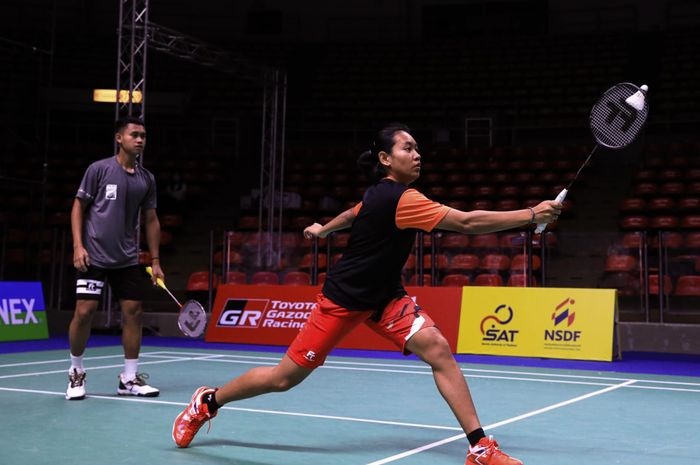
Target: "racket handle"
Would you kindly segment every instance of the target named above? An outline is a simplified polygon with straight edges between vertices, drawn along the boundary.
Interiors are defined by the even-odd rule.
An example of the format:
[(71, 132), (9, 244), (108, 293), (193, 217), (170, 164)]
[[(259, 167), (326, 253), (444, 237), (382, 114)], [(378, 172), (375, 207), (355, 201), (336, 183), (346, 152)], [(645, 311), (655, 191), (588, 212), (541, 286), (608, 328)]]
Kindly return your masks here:
[[(164, 282), (161, 278), (157, 278), (157, 285), (162, 288), (167, 290), (167, 289)], [(148, 266), (146, 267), (146, 271), (151, 277), (153, 276), (153, 272), (152, 267)]]
[[(555, 201), (560, 203), (564, 201), (568, 192), (568, 189), (564, 189), (556, 196)], [(547, 223), (542, 223), (537, 226), (535, 230), (535, 234), (539, 234), (541, 233), (546, 229)]]

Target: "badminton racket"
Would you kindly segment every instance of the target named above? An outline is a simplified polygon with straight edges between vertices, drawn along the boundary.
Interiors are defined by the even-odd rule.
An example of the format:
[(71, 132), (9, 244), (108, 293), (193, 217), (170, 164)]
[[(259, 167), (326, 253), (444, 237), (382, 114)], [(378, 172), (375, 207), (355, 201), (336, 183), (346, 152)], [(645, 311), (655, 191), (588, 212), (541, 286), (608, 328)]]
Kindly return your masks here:
[[(646, 97), (648, 86), (644, 85), (640, 87), (630, 83), (619, 83), (607, 90), (592, 108), (590, 115), (590, 127), (596, 144), (567, 186), (556, 196), (555, 201), (563, 202), (568, 192), (582, 170), (588, 163), (593, 155), (600, 146), (611, 149), (622, 149), (634, 141), (644, 125), (648, 115), (649, 107)], [(540, 223), (535, 230), (536, 235), (542, 232), (546, 229), (546, 223)]]
[[(159, 287), (166, 291), (169, 296), (177, 303), (180, 308), (177, 322), (180, 330), (183, 334), (189, 337), (196, 338), (201, 336), (206, 328), (207, 318), (206, 312), (201, 304), (195, 300), (188, 300), (183, 304), (171, 293), (161, 278), (157, 278), (156, 282)], [(152, 267), (148, 266), (145, 271), (152, 277), (153, 273)]]

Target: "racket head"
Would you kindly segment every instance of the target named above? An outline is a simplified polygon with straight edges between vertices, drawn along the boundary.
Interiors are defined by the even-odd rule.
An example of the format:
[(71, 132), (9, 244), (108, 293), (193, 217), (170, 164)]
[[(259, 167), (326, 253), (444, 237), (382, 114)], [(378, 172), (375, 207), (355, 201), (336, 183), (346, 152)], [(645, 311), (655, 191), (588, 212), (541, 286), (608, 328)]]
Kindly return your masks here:
[(624, 148), (634, 141), (646, 122), (649, 109), (648, 99), (645, 98), (643, 108), (639, 111), (624, 101), (641, 89), (632, 83), (620, 83), (608, 89), (592, 108), (590, 115), (590, 125), (593, 136), (598, 144), (607, 148), (616, 149)]
[(206, 328), (207, 322), (207, 316), (206, 312), (201, 304), (194, 300), (188, 300), (182, 306), (178, 316), (178, 326), (181, 332), (188, 337), (197, 338), (202, 336)]

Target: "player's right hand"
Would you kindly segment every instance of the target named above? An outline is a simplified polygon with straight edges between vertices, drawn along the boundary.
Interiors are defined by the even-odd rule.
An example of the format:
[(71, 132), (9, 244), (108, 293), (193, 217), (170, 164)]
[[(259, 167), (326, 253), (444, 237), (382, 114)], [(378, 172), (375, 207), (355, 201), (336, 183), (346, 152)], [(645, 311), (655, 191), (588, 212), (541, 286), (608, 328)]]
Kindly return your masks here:
[(310, 226), (306, 228), (305, 229), (303, 233), (303, 234), (305, 238), (310, 240), (316, 237), (326, 237), (321, 235), (321, 233), (322, 225), (318, 223), (315, 223)]
[(74, 250), (73, 264), (76, 269), (82, 272), (86, 272), (90, 263), (88, 253), (84, 247), (76, 247)]

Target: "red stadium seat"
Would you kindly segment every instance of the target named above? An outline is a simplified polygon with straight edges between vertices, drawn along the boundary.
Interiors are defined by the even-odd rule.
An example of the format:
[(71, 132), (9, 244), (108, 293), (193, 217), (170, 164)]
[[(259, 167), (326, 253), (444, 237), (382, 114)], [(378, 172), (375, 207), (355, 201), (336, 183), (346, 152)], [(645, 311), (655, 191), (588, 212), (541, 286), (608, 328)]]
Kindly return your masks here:
[(630, 232), (632, 233), (627, 233), (623, 235), (622, 242), (622, 246), (627, 249), (639, 249), (642, 245), (642, 239), (643, 237), (641, 232)]
[(681, 221), (681, 227), (684, 229), (700, 229), (700, 215), (688, 215), (683, 217)]
[(449, 270), (455, 270), (474, 271), (478, 269), (480, 264), (480, 260), (478, 256), (473, 254), (456, 254), (452, 259), (448, 267)]
[(685, 197), (678, 200), (676, 207), (679, 211), (679, 212), (683, 213), (687, 213), (696, 212), (700, 211), (700, 197)]
[(279, 285), (279, 279), (277, 274), (273, 272), (265, 271), (259, 271), (254, 273), (251, 279), (251, 284), (258, 285)]
[(639, 198), (627, 198), (622, 201), (620, 208), (621, 211), (626, 213), (633, 212), (644, 212), (646, 209), (646, 200)]
[(491, 249), (495, 250), (498, 249), (499, 243), (497, 234), (493, 233), (483, 234), (475, 235), (470, 238), (471, 242), (471, 247), (475, 249), (483, 250), (487, 250)]
[[(658, 273), (653, 275), (649, 275), (648, 284), (649, 282), (649, 294), (654, 295), (659, 295), (660, 290), (659, 287), (659, 277)], [(670, 276), (666, 275), (664, 278), (664, 295), (670, 295), (672, 292), (672, 281)]]
[(247, 277), (245, 272), (237, 271), (230, 271), (226, 273), (226, 284), (231, 284), (240, 285), (247, 284)]
[(289, 271), (285, 276), (283, 282), (284, 285), (302, 286), (311, 284), (311, 279), (309, 273), (297, 271)]
[(648, 219), (644, 216), (635, 215), (633, 216), (628, 216), (623, 218), (621, 222), (621, 228), (624, 230), (630, 230), (639, 231), (647, 229), (649, 223)]
[(637, 263), (635, 257), (628, 255), (611, 255), (606, 258), (605, 267), (605, 272), (630, 272), (636, 269)]
[(449, 249), (466, 249), (469, 245), (469, 236), (462, 234), (445, 234), (441, 239), (440, 244), (442, 248)]
[(331, 244), (333, 247), (340, 248), (345, 248), (347, 245), (350, 237), (350, 233), (334, 233), (332, 237)]
[(475, 286), (503, 286), (503, 280), (500, 275), (490, 274), (480, 274), (475, 278), (474, 283)]
[[(186, 289), (188, 292), (197, 291), (209, 291), (209, 271), (198, 271), (190, 274), (186, 285)], [(218, 279), (218, 275), (215, 274), (213, 277), (213, 287), (217, 288), (219, 283)]]
[[(313, 254), (307, 252), (302, 258), (299, 264), (299, 268), (304, 269), (311, 269), (313, 262)], [(317, 268), (319, 269), (326, 268), (327, 264), (327, 257), (325, 253), (319, 253), (318, 256)]]
[(672, 230), (677, 228), (679, 224), (679, 221), (677, 217), (668, 215), (664, 215), (660, 216), (656, 216), (652, 217), (649, 223), (649, 228), (657, 230)]
[[(527, 287), (527, 274), (516, 273), (511, 275), (508, 280), (507, 286), (512, 287)], [(533, 276), (531, 276), (531, 282), (530, 286), (535, 288), (538, 284), (536, 278)]]
[[(510, 267), (511, 273), (526, 273), (528, 266), (528, 259), (526, 254), (519, 254), (512, 257)], [(541, 260), (539, 256), (533, 254), (532, 259), (532, 270), (535, 271), (539, 270), (541, 267)]]
[[(448, 264), (448, 260), (445, 254), (437, 254), (435, 258), (436, 262), (436, 267), (439, 269), (443, 269), (447, 268)], [(423, 258), (423, 263), (424, 269), (429, 270), (432, 268), (432, 254), (426, 254)]]
[(674, 210), (675, 206), (675, 202), (672, 198), (668, 197), (656, 197), (651, 199), (650, 199), (647, 205), (648, 209), (652, 211), (670, 211)]
[(501, 254), (488, 254), (484, 256), (480, 264), (480, 268), (483, 270), (487, 270), (493, 272), (504, 272), (510, 268), (510, 260), (508, 256)]
[(680, 296), (700, 296), (700, 276), (694, 275), (685, 275), (679, 277), (677, 281), (675, 290), (673, 294)]
[[(409, 285), (412, 286), (417, 286), (419, 285), (418, 274), (414, 274), (410, 279), (409, 281)], [(431, 286), (431, 278), (430, 274), (424, 274), (423, 277), (423, 286)]]
[(444, 277), (442, 281), (442, 286), (449, 287), (459, 287), (468, 286), (470, 282), (469, 277), (464, 275), (456, 274), (449, 274)]

